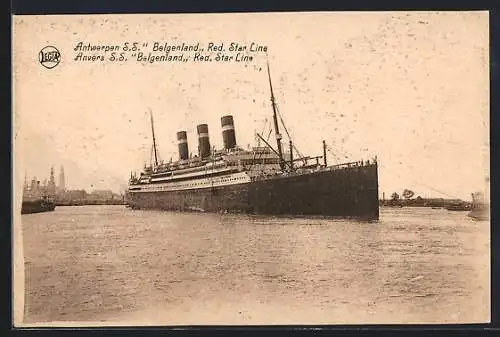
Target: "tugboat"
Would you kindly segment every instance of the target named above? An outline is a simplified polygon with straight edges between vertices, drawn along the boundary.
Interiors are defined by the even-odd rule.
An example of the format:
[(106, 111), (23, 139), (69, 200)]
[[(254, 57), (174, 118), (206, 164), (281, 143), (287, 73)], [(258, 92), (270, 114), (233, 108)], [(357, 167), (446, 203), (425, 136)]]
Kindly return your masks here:
[(39, 181), (34, 177), (29, 186), (26, 179), (24, 183), (22, 201), (21, 214), (27, 214), (54, 211), (56, 205), (53, 199), (55, 192), (54, 171), (52, 167), (51, 172), (50, 180), (47, 187), (45, 183), (42, 187)]
[(472, 203), (471, 210), (468, 214), (468, 216), (475, 220), (480, 221), (485, 221), (489, 220), (489, 205), (485, 200), (484, 195), (480, 192), (476, 192), (478, 193), (472, 193), (472, 198), (473, 202)]
[(22, 203), (21, 214), (27, 214), (54, 211), (56, 206), (54, 202), (51, 198), (47, 196), (43, 196), (43, 197), (39, 199), (29, 200), (23, 200)]

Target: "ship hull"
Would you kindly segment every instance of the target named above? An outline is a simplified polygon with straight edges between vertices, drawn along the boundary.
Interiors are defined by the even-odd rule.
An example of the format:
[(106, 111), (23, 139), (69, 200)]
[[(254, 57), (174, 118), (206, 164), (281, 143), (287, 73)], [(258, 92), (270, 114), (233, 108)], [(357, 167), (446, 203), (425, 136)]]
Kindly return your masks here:
[(21, 214), (27, 214), (38, 213), (54, 211), (56, 206), (55, 203), (43, 200), (36, 200), (32, 201), (23, 201), (22, 203)]
[(334, 170), (326, 170), (300, 175), (284, 176), (234, 185), (178, 191), (161, 191), (134, 193), (128, 193), (127, 202), (131, 208), (142, 209), (218, 212), (232, 212), (277, 215), (317, 215), (337, 217), (350, 217), (371, 220), (378, 220), (379, 216), (378, 193), (378, 176), (376, 164), (362, 166), (342, 168)]

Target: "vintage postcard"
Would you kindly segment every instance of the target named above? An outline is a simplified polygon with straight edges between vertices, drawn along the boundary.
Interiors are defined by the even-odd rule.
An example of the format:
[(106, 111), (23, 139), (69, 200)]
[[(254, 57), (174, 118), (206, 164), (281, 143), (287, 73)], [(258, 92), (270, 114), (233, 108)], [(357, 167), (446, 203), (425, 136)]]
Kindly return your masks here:
[(231, 325), (460, 323), (490, 322), (489, 119), (489, 12), (469, 12), (327, 12), (117, 15), (14, 15), (13, 19), (14, 283), (14, 317), (16, 326)]

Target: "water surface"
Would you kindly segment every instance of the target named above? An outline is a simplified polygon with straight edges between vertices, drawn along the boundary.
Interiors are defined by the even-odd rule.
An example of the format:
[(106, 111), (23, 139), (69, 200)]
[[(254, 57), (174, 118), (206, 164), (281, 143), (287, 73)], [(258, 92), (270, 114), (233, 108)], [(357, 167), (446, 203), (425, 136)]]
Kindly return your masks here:
[(301, 218), (146, 211), (133, 211), (120, 206), (82, 206), (78, 207), (57, 207), (53, 213), (22, 215), (25, 264), (25, 323), (64, 321), (175, 325), (194, 324), (323, 324), (488, 322), (490, 317), (490, 223), (470, 220), (464, 212), (450, 212), (443, 209), (419, 208), (381, 208), (381, 221), (374, 223), (318, 218)]

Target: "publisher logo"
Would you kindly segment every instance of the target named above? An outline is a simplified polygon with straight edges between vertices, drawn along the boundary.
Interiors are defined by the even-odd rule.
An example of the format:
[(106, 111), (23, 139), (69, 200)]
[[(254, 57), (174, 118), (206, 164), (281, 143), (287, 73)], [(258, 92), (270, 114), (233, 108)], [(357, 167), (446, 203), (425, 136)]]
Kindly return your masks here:
[(55, 67), (60, 63), (61, 55), (58, 49), (52, 46), (45, 46), (39, 53), (39, 61), (41, 65), (48, 69), (51, 69)]

